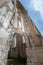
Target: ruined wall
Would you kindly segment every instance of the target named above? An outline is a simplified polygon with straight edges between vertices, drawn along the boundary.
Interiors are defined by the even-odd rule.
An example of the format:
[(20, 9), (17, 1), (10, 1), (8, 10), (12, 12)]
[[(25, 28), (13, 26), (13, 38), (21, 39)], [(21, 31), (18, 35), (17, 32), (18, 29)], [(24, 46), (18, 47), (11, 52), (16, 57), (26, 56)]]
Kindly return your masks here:
[(40, 36), (40, 33), (36, 27), (33, 23), (33, 22), (29, 16), (27, 12), (21, 4), (21, 3), (17, 1), (17, 5), (18, 11), (20, 14), (21, 12), (23, 17), (24, 23), (24, 25), (25, 33), (29, 35), (29, 33), (32, 34), (39, 34)]
[[(14, 12), (13, 9), (13, 5), (11, 1), (7, 2), (5, 1), (7, 0), (0, 0), (0, 5), (2, 4), (3, 6), (2, 7), (0, 6), (0, 65), (6, 65), (8, 55), (9, 47), (9, 43), (10, 45), (9, 41), (9, 37), (11, 29), (9, 31), (8, 29), (9, 23), (12, 18)], [(11, 5), (11, 9), (10, 7)], [(6, 2), (6, 3), (5, 4), (5, 2)]]
[[(28, 48), (26, 48), (27, 60), (27, 65), (42, 65), (43, 63), (43, 49), (42, 42), (37, 43), (39, 42), (38, 41), (39, 40), (40, 41), (38, 37), (38, 39), (38, 40), (36, 39), (32, 41), (34, 41), (35, 42), (31, 42), (32, 40), (32, 38), (30, 41), (30, 38), (29, 40), (27, 35), (27, 37), (27, 42), (26, 47)], [(41, 44), (41, 45), (40, 46), (40, 44)]]
[(0, 0), (0, 6), (1, 6), (6, 3), (7, 0)]
[(14, 37), (13, 40), (11, 42), (11, 47), (10, 52), (10, 56), (16, 58), (14, 57), (18, 58), (16, 57), (22, 57), (20, 58), (26, 57), (26, 43), (23, 44), (23, 40), (22, 39), (23, 35), (17, 34), (16, 41), (16, 47), (14, 47)]
[[(14, 38), (13, 38), (13, 35), (11, 35), (11, 37), (12, 39), (10, 41), (11, 44), (10, 45), (12, 47), (10, 49), (12, 51), (10, 52), (11, 57), (17, 57), (20, 56), (20, 57), (27, 57), (27, 65), (43, 65), (43, 39), (42, 36), (40, 35), (40, 32), (38, 32), (37, 28), (34, 26), (34, 24), (32, 23), (32, 21), (30, 18), (27, 14), (26, 10), (23, 7), (20, 2), (17, 1), (17, 12), (21, 14), (20, 17), (21, 17), (22, 14), (23, 19), (21, 20), (22, 23), (22, 20), (23, 20), (24, 31), (19, 29), (19, 28), (16, 28), (14, 26), (11, 25), (9, 27), (11, 29), (11, 32), (16, 32), (17, 33), (17, 44), (16, 44), (16, 48), (14, 48)], [(13, 16), (13, 14), (15, 15), (15, 13), (12, 12), (14, 11), (13, 7), (12, 8), (10, 8), (11, 5), (12, 3), (11, 3), (10, 6), (7, 5), (5, 8), (7, 7), (9, 7), (8, 9), (10, 9), (6, 15), (8, 14), (8, 16), (6, 18), (9, 18), (9, 19), (7, 19), (8, 22), (11, 21), (11, 18), (14, 18), (15, 21), (12, 22), (15, 24), (14, 22), (16, 22), (16, 20), (15, 20), (15, 16)], [(25, 44), (22, 43), (22, 36), (25, 34), (26, 41)], [(4, 44), (5, 43), (5, 40), (4, 41), (0, 39), (2, 42), (0, 42), (0, 45), (2, 43)], [(6, 9), (5, 9), (4, 13), (6, 12)], [(5, 29), (6, 29), (6, 26), (5, 26)], [(1, 34), (0, 34), (1, 37)], [(4, 10), (2, 9), (2, 10)], [(10, 11), (11, 10), (11, 12)], [(4, 21), (5, 22), (5, 20)], [(3, 52), (3, 50), (2, 51)], [(13, 5), (12, 5), (13, 6)], [(12, 9), (13, 9), (13, 10)], [(3, 12), (3, 11), (2, 11)], [(10, 16), (11, 16), (11, 17)], [(12, 17), (13, 16), (13, 17)], [(10, 17), (10, 18), (9, 18)], [(9, 19), (10, 19), (10, 20)], [(18, 21), (18, 20), (17, 20)], [(3, 31), (2, 31), (3, 32)], [(4, 32), (5, 33), (5, 32)], [(7, 33), (7, 32), (6, 32)], [(7, 34), (6, 34), (7, 35)], [(10, 39), (10, 38), (9, 38)], [(4, 42), (4, 43), (3, 42)], [(2, 45), (1, 45), (2, 46)], [(1, 48), (1, 47), (0, 47)], [(5, 50), (6, 51), (6, 50)], [(6, 53), (6, 52), (5, 52)], [(1, 62), (2, 62), (2, 61)]]
[(26, 41), (26, 49), (27, 61), (27, 65), (43, 65), (43, 41), (42, 37), (40, 33), (36, 27), (33, 23), (32, 21), (25, 10), (24, 9), (23, 7), (22, 9), (22, 4), (21, 6), (19, 2), (18, 6), (17, 6), (20, 11), (21, 9), (22, 16), (23, 14), (24, 24), (25, 33)]

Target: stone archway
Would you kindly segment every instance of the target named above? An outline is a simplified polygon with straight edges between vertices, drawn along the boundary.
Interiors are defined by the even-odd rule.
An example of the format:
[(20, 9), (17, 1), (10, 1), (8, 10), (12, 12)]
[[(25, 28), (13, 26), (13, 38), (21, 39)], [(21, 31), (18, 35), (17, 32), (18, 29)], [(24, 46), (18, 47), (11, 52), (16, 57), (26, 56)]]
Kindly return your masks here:
[[(19, 34), (16, 34), (17, 36), (16, 38), (17, 38), (17, 41), (16, 41), (16, 47), (14, 46), (14, 39), (13, 39), (14, 37), (12, 36), (12, 40), (11, 40), (11, 47), (9, 52), (11, 53), (9, 54), (8, 60), (12, 59), (11, 60), (14, 59), (15, 61), (12, 63), (12, 61), (8, 61), (8, 64), (10, 63), (11, 64), (12, 63), (12, 65), (13, 65), (13, 63), (17, 65), (21, 64), (20, 65), (26, 65), (27, 58), (25, 54), (26, 54), (26, 47), (25, 44), (23, 44), (23, 42), (22, 42), (22, 35)], [(16, 61), (16, 60), (18, 60)], [(18, 62), (17, 62), (18, 61)]]

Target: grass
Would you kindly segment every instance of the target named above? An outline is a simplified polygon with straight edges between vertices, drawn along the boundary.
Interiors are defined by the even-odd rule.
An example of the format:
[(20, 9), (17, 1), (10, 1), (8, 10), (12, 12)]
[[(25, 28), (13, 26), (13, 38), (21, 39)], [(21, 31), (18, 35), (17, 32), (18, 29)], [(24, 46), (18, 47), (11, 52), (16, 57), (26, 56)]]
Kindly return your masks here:
[(9, 55), (11, 54), (8, 54), (8, 57), (6, 65), (11, 65), (12, 63), (12, 65), (16, 64), (14, 65), (19, 64), (24, 64), (22, 65), (26, 64), (26, 58), (24, 57), (18, 57), (14, 58)]
[(26, 65), (26, 58), (10, 58), (12, 59), (8, 59), (6, 65), (12, 65), (10, 64), (15, 65)]
[(21, 63), (26, 63), (26, 58), (11, 58), (7, 60), (9, 61), (7, 62), (12, 62), (10, 61), (14, 62)]

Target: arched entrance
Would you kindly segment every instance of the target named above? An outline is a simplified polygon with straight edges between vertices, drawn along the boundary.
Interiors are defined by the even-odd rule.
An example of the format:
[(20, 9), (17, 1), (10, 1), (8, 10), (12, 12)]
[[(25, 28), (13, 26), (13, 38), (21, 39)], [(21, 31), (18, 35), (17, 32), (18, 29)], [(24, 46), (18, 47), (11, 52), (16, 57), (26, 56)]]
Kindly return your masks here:
[(11, 43), (10, 48), (8, 55), (8, 65), (12, 65), (10, 64), (15, 65), (13, 64), (18, 65), (26, 65), (27, 58), (26, 53), (26, 40), (25, 35), (21, 34), (19, 34), (15, 33), (15, 35), (14, 33), (10, 42)]

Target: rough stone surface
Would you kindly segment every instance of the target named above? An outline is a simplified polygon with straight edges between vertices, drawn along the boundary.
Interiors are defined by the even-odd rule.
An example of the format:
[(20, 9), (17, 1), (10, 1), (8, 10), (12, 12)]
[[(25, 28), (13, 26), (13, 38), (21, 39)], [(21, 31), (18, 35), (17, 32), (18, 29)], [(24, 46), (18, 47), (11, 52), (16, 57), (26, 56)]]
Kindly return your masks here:
[[(10, 49), (11, 53), (10, 52), (11, 57), (19, 57), (17, 56), (22, 57), (27, 57), (27, 65), (43, 65), (43, 39), (40, 33), (37, 29), (32, 22), (32, 21), (23, 7), (19, 1), (17, 1), (17, 5), (15, 6), (13, 5), (14, 3), (14, 1), (12, 5), (12, 2), (12, 1), (8, 1), (10, 2), (7, 2), (5, 6), (1, 7), (0, 8), (0, 65), (6, 65), (7, 58), (9, 49), (9, 43), (11, 47)], [(14, 39), (15, 35), (17, 35), (16, 39), (17, 39), (16, 43), (16, 47), (14, 49)], [(25, 43), (23, 43), (22, 37), (25, 36)]]
[(7, 0), (0, 0), (0, 6), (1, 6), (6, 3), (4, 2), (7, 2)]
[[(0, 8), (0, 22), (2, 23), (0, 24), (0, 65), (6, 65), (7, 57), (8, 57), (8, 51), (9, 51), (9, 35), (10, 35), (10, 29), (8, 29), (9, 24), (14, 12), (12, 10), (13, 10), (14, 5), (12, 3), (11, 1), (8, 3), (8, 2), (6, 3), (7, 5), (3, 6), (2, 8)], [(2, 2), (2, 0), (0, 1), (0, 3), (2, 3), (3, 4), (6, 0), (5, 0)], [(8, 6), (8, 5), (11, 5), (12, 8), (12, 10), (11, 9), (10, 6)], [(8, 8), (9, 7), (9, 9)], [(0, 4), (1, 5), (1, 4)], [(8, 6), (8, 7), (7, 6)]]

